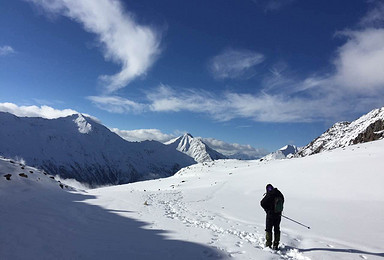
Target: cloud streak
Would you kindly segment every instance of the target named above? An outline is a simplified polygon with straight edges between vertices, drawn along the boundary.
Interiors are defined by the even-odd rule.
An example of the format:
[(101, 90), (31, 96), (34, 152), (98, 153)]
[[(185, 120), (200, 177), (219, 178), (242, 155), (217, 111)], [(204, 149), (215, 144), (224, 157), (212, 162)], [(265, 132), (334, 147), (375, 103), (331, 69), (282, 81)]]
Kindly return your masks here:
[(264, 9), (265, 12), (271, 11), (275, 11), (279, 10), (285, 6), (290, 4), (294, 2), (296, 0), (251, 0), (255, 3), (261, 5)]
[[(371, 9), (354, 30), (349, 29), (336, 34), (337, 37), (342, 37), (346, 41), (337, 49), (326, 73), (315, 72), (307, 77), (286, 75), (287, 65), (281, 64), (270, 69), (270, 73), (263, 76), (257, 92), (249, 93), (239, 93), (227, 91), (217, 92), (211, 92), (200, 89), (189, 89), (175, 88), (165, 85), (161, 85), (147, 93), (140, 103), (121, 98), (114, 102), (102, 102), (105, 110), (123, 113), (128, 112), (161, 112), (165, 113), (188, 112), (204, 114), (217, 121), (228, 121), (234, 119), (243, 118), (259, 122), (305, 122), (341, 120), (383, 105), (384, 87), (384, 27), (382, 23), (384, 15), (382, 3)], [(227, 50), (213, 58), (210, 62), (211, 73), (218, 79), (235, 79), (243, 77), (256, 66), (264, 61), (264, 56), (258, 53), (246, 51)], [(101, 102), (94, 100), (100, 107)]]
[(169, 113), (180, 112), (187, 112), (207, 114), (216, 121), (228, 121), (237, 118), (245, 118), (260, 122), (308, 122), (313, 121), (322, 116), (327, 118), (329, 111), (325, 111), (322, 107), (327, 100), (322, 99), (317, 101), (297, 98), (290, 99), (281, 95), (271, 95), (264, 93), (257, 95), (228, 92), (219, 95), (203, 90), (179, 89), (177, 90), (168, 86), (162, 85), (146, 94), (146, 102), (138, 103), (123, 98), (115, 97), (89, 97), (99, 108), (116, 113), (129, 113), (133, 111), (142, 113), (147, 112), (165, 112)]
[(104, 57), (108, 60), (120, 65), (122, 70), (114, 75), (104, 75), (100, 76), (101, 80), (106, 84), (106, 91), (110, 93), (124, 87), (136, 78), (145, 75), (157, 58), (160, 53), (160, 34), (155, 29), (148, 26), (141, 25), (136, 22), (133, 15), (126, 12), (119, 0), (80, 0), (26, 0), (41, 7), (49, 13), (58, 14), (65, 16), (81, 24), (86, 31), (97, 35), (98, 40), (102, 46)]
[(230, 79), (247, 78), (252, 77), (254, 73), (253, 68), (264, 61), (264, 56), (261, 54), (253, 51), (247, 50), (242, 50), (228, 49), (214, 57), (209, 61), (209, 70), (215, 79)]
[(173, 135), (166, 134), (162, 133), (159, 129), (147, 129), (127, 130), (122, 130), (115, 128), (110, 129), (124, 139), (128, 141), (135, 142), (149, 140), (153, 140), (158, 141), (163, 143), (168, 141), (176, 137)]
[(242, 156), (247, 155), (245, 156), (249, 157), (244, 159), (250, 159), (259, 158), (264, 156), (269, 153), (265, 149), (259, 148), (255, 148), (250, 145), (243, 145), (235, 143), (227, 143), (223, 141), (212, 138), (202, 138), (203, 142), (213, 149), (227, 156), (233, 156), (235, 155), (242, 154)]
[(15, 53), (15, 50), (10, 46), (6, 45), (4, 46), (0, 46), (0, 56), (5, 56), (10, 55)]
[(147, 105), (139, 103), (117, 96), (90, 96), (86, 98), (89, 100), (98, 107), (103, 110), (105, 110), (112, 113), (138, 113), (143, 112), (147, 109)]

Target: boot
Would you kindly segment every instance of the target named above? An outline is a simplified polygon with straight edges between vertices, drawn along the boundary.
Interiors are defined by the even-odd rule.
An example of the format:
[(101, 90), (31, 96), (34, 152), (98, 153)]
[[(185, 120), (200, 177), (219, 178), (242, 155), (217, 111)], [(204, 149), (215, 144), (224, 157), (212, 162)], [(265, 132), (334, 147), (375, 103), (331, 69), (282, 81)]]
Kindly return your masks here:
[(278, 250), (279, 243), (280, 239), (280, 232), (275, 233), (277, 232), (274, 233), (274, 237), (273, 248), (271, 249)]
[(272, 244), (272, 233), (270, 232), (266, 232), (266, 242), (265, 246), (271, 248)]

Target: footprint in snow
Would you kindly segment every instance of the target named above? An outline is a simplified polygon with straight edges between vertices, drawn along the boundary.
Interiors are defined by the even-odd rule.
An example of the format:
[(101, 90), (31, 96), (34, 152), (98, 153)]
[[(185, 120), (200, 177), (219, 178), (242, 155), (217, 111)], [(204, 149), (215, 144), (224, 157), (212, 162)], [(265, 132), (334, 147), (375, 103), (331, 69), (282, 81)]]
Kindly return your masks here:
[(243, 254), (247, 252), (244, 251), (237, 251), (233, 252), (229, 252), (229, 256), (232, 257), (239, 254)]
[(242, 247), (243, 246), (243, 242), (240, 241), (236, 243), (237, 248), (238, 247)]

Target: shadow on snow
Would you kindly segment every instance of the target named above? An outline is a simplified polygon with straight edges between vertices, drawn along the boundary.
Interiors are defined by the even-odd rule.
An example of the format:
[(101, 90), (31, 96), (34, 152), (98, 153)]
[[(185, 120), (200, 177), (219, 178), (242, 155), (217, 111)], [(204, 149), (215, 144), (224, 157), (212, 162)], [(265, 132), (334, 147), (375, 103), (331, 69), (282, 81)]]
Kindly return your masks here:
[(221, 252), (201, 244), (178, 240), (166, 239), (167, 230), (143, 229), (150, 224), (121, 216), (112, 212), (123, 212), (118, 210), (107, 210), (97, 206), (87, 204), (82, 201), (89, 199), (94, 199), (95, 197), (87, 195), (63, 192), (50, 192), (46, 194), (40, 190), (28, 191), (16, 194), (8, 193), (12, 200), (3, 197), (0, 201), (1, 208), (0, 213), (0, 219), (5, 223), (0, 226), (0, 259), (7, 259), (185, 259), (226, 259), (227, 257)]

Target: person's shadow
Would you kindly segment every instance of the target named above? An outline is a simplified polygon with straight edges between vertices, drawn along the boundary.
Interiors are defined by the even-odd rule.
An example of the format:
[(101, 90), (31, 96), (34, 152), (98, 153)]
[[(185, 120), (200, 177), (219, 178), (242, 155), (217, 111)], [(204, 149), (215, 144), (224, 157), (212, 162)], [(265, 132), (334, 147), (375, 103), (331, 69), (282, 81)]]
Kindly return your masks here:
[(101, 207), (82, 202), (87, 199), (94, 199), (95, 197), (87, 195), (63, 192), (48, 192), (46, 196), (41, 190), (32, 189), (27, 192), (20, 192), (16, 194), (9, 194), (13, 199), (0, 198), (0, 218), (3, 222), (0, 227), (0, 259), (108, 259), (130, 259), (134, 260), (165, 259), (185, 260), (208, 259), (225, 259), (229, 258), (224, 252), (202, 244), (167, 238), (167, 231), (163, 230), (150, 229), (150, 224), (117, 214), (128, 211), (114, 210), (107, 210)]
[(354, 254), (371, 255), (380, 257), (384, 257), (384, 253), (381, 253), (369, 252), (356, 249), (348, 249), (330, 248), (308, 248), (304, 249), (291, 247), (289, 246), (285, 246), (284, 251), (285, 252), (289, 251), (290, 250), (296, 249), (300, 252), (320, 251), (337, 252), (349, 253)]

